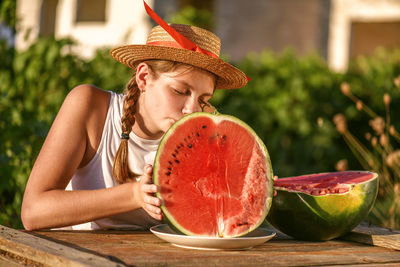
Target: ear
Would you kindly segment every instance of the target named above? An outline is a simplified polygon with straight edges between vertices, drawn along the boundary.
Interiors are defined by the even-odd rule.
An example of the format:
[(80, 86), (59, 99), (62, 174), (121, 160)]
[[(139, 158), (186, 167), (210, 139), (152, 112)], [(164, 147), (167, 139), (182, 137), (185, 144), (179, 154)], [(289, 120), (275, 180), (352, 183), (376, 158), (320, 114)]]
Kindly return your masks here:
[(148, 80), (150, 76), (150, 68), (147, 64), (142, 62), (137, 66), (136, 75), (136, 82), (140, 91), (143, 93), (145, 91)]

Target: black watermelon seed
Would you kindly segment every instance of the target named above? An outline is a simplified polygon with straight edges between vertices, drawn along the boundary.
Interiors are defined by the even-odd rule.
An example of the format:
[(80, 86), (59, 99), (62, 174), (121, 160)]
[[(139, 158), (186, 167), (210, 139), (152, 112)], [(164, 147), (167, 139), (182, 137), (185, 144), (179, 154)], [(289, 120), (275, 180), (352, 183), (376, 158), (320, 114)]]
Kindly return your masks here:
[(208, 126), (204, 125), (203, 124), (202, 128), (206, 128)]
[(226, 140), (227, 136), (225, 135), (224, 134), (222, 138), (225, 140)]
[(196, 135), (199, 137), (200, 137), (200, 135), (197, 131)]
[(171, 172), (167, 172), (166, 175), (169, 176), (170, 176)]
[(177, 156), (173, 153), (172, 156), (175, 157)]
[(167, 162), (171, 165), (172, 165), (172, 162), (170, 161)]
[(170, 171), (173, 169), (170, 167), (166, 168)]
[(175, 160), (175, 162), (179, 164), (180, 163), (179, 160)]
[(189, 144), (188, 147), (191, 148), (192, 148), (192, 144)]

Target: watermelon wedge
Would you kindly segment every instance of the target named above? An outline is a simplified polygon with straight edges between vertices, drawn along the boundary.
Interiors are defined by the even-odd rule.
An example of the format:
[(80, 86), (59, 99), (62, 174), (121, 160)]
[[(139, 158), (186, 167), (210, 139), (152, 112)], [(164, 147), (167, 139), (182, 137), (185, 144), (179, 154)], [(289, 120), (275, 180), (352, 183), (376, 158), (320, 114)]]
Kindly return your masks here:
[(361, 222), (368, 214), (372, 208), (378, 192), (378, 176), (376, 173), (364, 171), (346, 171), (344, 172), (336, 172), (307, 175), (279, 179), (274, 182), (274, 186), (277, 193), (273, 200), (272, 206), (268, 215), (267, 220), (276, 228), (286, 234), (301, 240), (321, 241), (328, 240), (339, 237), (349, 232)]
[(167, 222), (176, 230), (187, 235), (209, 236), (216, 237), (235, 237), (243, 235), (257, 228), (264, 220), (271, 206), (273, 190), (273, 176), (270, 160), (266, 147), (251, 128), (242, 121), (232, 116), (200, 112), (187, 115), (173, 125), (165, 134), (159, 146), (155, 160), (153, 182), (161, 188), (157, 195), (162, 201), (162, 209)]

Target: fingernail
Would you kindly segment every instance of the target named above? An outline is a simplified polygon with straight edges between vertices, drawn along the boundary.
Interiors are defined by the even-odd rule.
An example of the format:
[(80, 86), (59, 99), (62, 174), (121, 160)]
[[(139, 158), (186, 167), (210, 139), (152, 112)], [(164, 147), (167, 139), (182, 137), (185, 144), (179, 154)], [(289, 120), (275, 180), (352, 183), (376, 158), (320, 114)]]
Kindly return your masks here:
[(149, 172), (150, 172), (152, 168), (151, 165), (147, 164), (145, 167), (146, 171)]

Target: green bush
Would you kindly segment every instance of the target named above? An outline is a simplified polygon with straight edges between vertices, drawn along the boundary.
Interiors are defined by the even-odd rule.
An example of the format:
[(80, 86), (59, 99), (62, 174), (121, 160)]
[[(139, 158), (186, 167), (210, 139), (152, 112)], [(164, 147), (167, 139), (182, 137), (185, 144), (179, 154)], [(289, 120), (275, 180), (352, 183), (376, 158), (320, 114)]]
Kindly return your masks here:
[(73, 43), (69, 40), (40, 39), (27, 50), (23, 52), (16, 52), (2, 41), (0, 45), (0, 55), (2, 59), (0, 65), (0, 166), (0, 205), (1, 209), (0, 218), (0, 224), (16, 227), (21, 227), (20, 216), (20, 209), (24, 188), (31, 169), (52, 122), (66, 95), (75, 86), (82, 83), (89, 83), (104, 86), (103, 88), (115, 91), (121, 91), (130, 76), (129, 70), (125, 67), (106, 55), (105, 51), (99, 51), (91, 62), (87, 62), (69, 53)]
[(274, 171), (279, 177), (334, 170), (335, 160), (347, 155), (342, 149), (341, 141), (331, 120), (336, 111), (342, 108), (343, 98), (338, 90), (341, 79), (341, 75), (331, 72), (324, 61), (316, 55), (310, 55), (303, 57), (297, 57), (290, 48), (278, 55), (268, 51), (257, 54), (250, 54), (237, 65), (252, 79), (245, 88), (235, 91), (219, 91), (215, 97), (215, 105), (223, 113), (233, 114), (250, 124), (264, 141), (270, 153)]
[[(355, 133), (363, 133), (362, 127), (368, 120), (359, 115), (354, 106), (349, 106), (349, 99), (340, 92), (341, 82), (346, 81), (351, 84), (355, 91), (366, 98), (371, 105), (382, 110), (381, 100), (384, 93), (393, 90), (393, 80), (400, 72), (399, 51), (378, 51), (373, 57), (362, 57), (352, 62), (347, 72), (342, 74), (331, 71), (326, 64), (319, 56), (312, 54), (302, 57), (296, 56), (290, 48), (280, 54), (264, 51), (258, 54), (250, 54), (243, 60), (237, 64), (251, 79), (248, 85), (243, 89), (232, 91), (218, 91), (214, 98), (214, 104), (220, 112), (232, 114), (244, 120), (252, 126), (264, 141), (270, 152), (275, 173), (280, 177), (325, 171), (333, 171), (338, 160), (346, 158), (349, 162), (349, 168), (356, 169), (362, 168), (335, 129), (332, 119), (336, 113), (345, 112), (350, 125), (354, 126)], [(399, 92), (392, 94), (394, 104), (399, 101)], [(399, 112), (399, 105), (393, 105), (393, 113)], [(392, 118), (398, 122), (400, 118)]]

